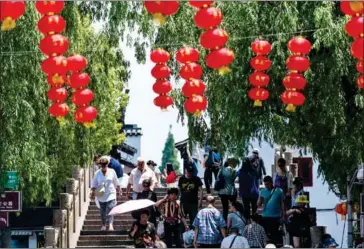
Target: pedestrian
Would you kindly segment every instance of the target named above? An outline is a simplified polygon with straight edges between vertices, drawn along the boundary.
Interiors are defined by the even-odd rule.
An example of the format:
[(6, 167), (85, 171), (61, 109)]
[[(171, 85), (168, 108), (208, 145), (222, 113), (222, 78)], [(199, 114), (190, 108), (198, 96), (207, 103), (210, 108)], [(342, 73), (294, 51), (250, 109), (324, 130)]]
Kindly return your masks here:
[(281, 222), (285, 222), (286, 213), (285, 210), (285, 202), (284, 204), (285, 197), (283, 193), (282, 189), (273, 186), (273, 182), (272, 177), (266, 176), (263, 180), (265, 188), (261, 190), (260, 195), (258, 202), (258, 206), (260, 209), (263, 205), (262, 220), (262, 224), (269, 239), (275, 244), (283, 244), (283, 238), (280, 232), (280, 228)]
[(172, 163), (168, 162), (165, 167), (164, 172), (165, 181), (167, 185), (167, 188), (172, 188), (176, 187), (177, 175), (174, 168)]
[(134, 222), (131, 228), (128, 236), (134, 240), (134, 247), (137, 248), (153, 248), (155, 242), (157, 238), (156, 231), (154, 224), (148, 221), (149, 219), (149, 209), (145, 209), (141, 211), (140, 219)]
[(182, 234), (180, 225), (181, 221), (184, 225), (186, 230), (189, 230), (188, 224), (182, 215), (181, 210), (180, 203), (178, 199), (179, 194), (179, 190), (176, 188), (172, 188), (168, 190), (168, 191), (166, 196), (155, 204), (159, 209), (163, 205), (162, 211), (162, 215), (164, 219), (164, 229), (165, 241), (168, 248), (172, 248), (174, 242), (177, 248), (181, 248), (182, 246), (181, 236)]
[(213, 182), (213, 173), (216, 181), (217, 177), (219, 171), (222, 164), (221, 156), (218, 152), (216, 148), (212, 148), (211, 150), (207, 151), (206, 152), (204, 158), (203, 167), (205, 168), (204, 177), (204, 181), (206, 189), (207, 194), (210, 195), (211, 193), (211, 186)]
[(301, 195), (305, 195), (303, 180), (301, 177), (296, 177), (293, 182), (293, 186), (292, 201), (292, 206), (294, 206), (298, 197)]
[(235, 202), (237, 198), (237, 193), (235, 187), (236, 171), (232, 166), (232, 162), (231, 160), (227, 160), (224, 164), (224, 168), (223, 166), (219, 171), (217, 179), (218, 179), (217, 182), (221, 180), (221, 176), (224, 180), (223, 179), (224, 185), (224, 187), (218, 190), (218, 194), (221, 200), (223, 208), (223, 216), (226, 222), (229, 210), (229, 203), (231, 202)]
[(255, 170), (251, 167), (250, 160), (247, 156), (243, 161), (242, 166), (237, 172), (237, 176), (239, 179), (239, 195), (242, 199), (244, 207), (244, 216), (246, 219), (250, 219), (251, 214), (255, 214), (257, 211), (257, 203), (259, 195), (259, 176)]
[(109, 156), (104, 156), (98, 155), (97, 154), (96, 159), (97, 164), (101, 164), (98, 162), (102, 159), (103, 161), (107, 161), (108, 163), (107, 167), (114, 170), (116, 174), (120, 185), (122, 184), (123, 171), (123, 167), (122, 166), (119, 162), (119, 161), (114, 158), (113, 158)]
[(302, 240), (310, 235), (310, 219), (308, 210), (306, 206), (309, 202), (306, 195), (300, 195), (296, 200), (295, 205), (291, 209), (287, 211), (287, 215), (288, 219), (287, 228), (289, 233), (293, 238), (293, 242), (294, 248), (299, 248), (304, 246), (301, 243)]
[(157, 181), (155, 185), (155, 187), (160, 187), (161, 185), (161, 172), (159, 168), (160, 167), (156, 167), (157, 165), (153, 160), (149, 160), (147, 163), (147, 165), (155, 174)]
[(202, 203), (203, 195), (202, 185), (203, 185), (201, 180), (198, 176), (194, 176), (194, 169), (191, 165), (186, 168), (186, 175), (183, 175), (179, 180), (178, 186), (181, 192), (181, 197), (182, 213), (185, 218), (188, 216), (190, 220), (190, 224), (191, 230), (193, 227), (193, 222), (198, 212), (198, 209), (202, 207)]
[(286, 162), (287, 161), (283, 158), (279, 158), (278, 161), (278, 172), (275, 172), (273, 176), (273, 180), (274, 186), (282, 189), (285, 196), (285, 202), (287, 210), (291, 209), (291, 203), (292, 203), (291, 199), (291, 194), (293, 187), (293, 177), (292, 173), (287, 171)]
[(249, 157), (251, 166), (256, 172), (258, 177), (260, 181), (259, 184), (263, 183), (262, 182), (262, 177), (266, 175), (266, 171), (263, 159), (259, 156), (259, 149), (255, 148), (253, 150), (252, 156)]
[(101, 229), (102, 231), (106, 230), (107, 219), (110, 231), (114, 230), (113, 225), (114, 218), (112, 215), (108, 215), (113, 207), (115, 207), (117, 203), (117, 192), (118, 190), (121, 196), (121, 192), (119, 182), (116, 174), (113, 169), (108, 168), (109, 162), (105, 159), (101, 159), (99, 162), (101, 166), (101, 169), (97, 170), (94, 177), (92, 182), (92, 186), (90, 195), (90, 199), (94, 200), (96, 195), (96, 201), (99, 203), (100, 209), (101, 220), (102, 224)]
[(245, 217), (243, 216), (244, 208), (242, 204), (238, 202), (233, 202), (231, 208), (231, 212), (228, 216), (227, 221), (227, 227), (230, 231), (230, 233), (232, 229), (237, 229), (239, 233), (239, 234), (243, 234), (243, 232), (247, 223), (247, 221)]
[[(157, 202), (157, 197), (156, 193), (151, 190), (150, 187), (151, 183), (149, 179), (144, 179), (142, 185), (143, 183), (143, 191), (137, 195), (137, 200), (142, 199), (146, 199), (150, 200), (154, 202)], [(148, 207), (149, 213), (149, 222), (153, 223), (156, 227), (157, 223), (157, 217), (161, 216), (160, 215), (159, 212), (156, 208), (155, 205)], [(140, 210), (137, 210), (132, 212), (132, 217), (135, 219), (139, 219), (140, 217)]]
[(221, 244), (221, 248), (250, 248), (249, 244), (246, 238), (242, 236), (238, 229), (231, 229), (231, 233), (228, 237), (224, 238)]
[(253, 214), (250, 219), (250, 224), (246, 226), (244, 230), (242, 235), (247, 239), (250, 246), (250, 248), (263, 248), (266, 246), (268, 238), (267, 237), (264, 229), (260, 224), (259, 226), (260, 216), (257, 214)]
[(193, 225), (195, 229), (194, 243), (195, 247), (204, 248), (220, 248), (221, 240), (226, 237), (226, 224), (224, 219), (221, 213), (214, 207), (215, 203), (215, 198), (209, 194), (206, 198), (207, 203), (207, 207), (199, 211), (194, 221)]
[(150, 190), (153, 191), (156, 183), (157, 181), (155, 174), (149, 167), (145, 167), (145, 162), (143, 158), (140, 156), (137, 160), (137, 167), (131, 171), (126, 191), (126, 198), (130, 200), (130, 196), (129, 195), (132, 187), (133, 191), (132, 199), (136, 200), (137, 196), (137, 194), (142, 192), (143, 190), (143, 186), (142, 184), (144, 180), (149, 179), (150, 181)]

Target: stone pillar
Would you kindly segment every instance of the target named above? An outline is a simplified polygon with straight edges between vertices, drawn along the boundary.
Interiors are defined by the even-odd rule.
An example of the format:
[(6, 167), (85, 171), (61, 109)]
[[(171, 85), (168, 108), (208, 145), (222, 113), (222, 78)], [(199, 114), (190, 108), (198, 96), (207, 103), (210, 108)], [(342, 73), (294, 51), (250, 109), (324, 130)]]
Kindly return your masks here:
[(57, 229), (53, 227), (45, 226), (47, 227), (44, 227), (45, 246), (45, 248), (57, 248), (58, 246), (58, 232), (56, 231)]
[(66, 191), (68, 194), (72, 194), (76, 192), (76, 188), (77, 186), (76, 187), (77, 182), (76, 184), (76, 179), (72, 178), (68, 178), (66, 182)]
[(53, 225), (56, 229), (57, 232), (60, 239), (59, 240), (58, 247), (63, 248), (67, 247), (66, 244), (66, 234), (65, 232), (66, 226), (67, 210), (63, 210), (59, 209), (53, 211)]
[(83, 173), (82, 168), (75, 166), (77, 167), (72, 168), (72, 178), (76, 179), (77, 180), (83, 179)]

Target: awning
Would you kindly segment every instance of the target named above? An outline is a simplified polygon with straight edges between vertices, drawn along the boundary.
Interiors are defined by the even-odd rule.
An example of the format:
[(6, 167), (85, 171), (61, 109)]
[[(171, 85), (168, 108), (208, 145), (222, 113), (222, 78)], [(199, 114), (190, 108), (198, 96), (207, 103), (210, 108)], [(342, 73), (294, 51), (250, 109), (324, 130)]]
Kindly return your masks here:
[(11, 236), (31, 236), (33, 235), (33, 231), (27, 230), (12, 230), (11, 232)]

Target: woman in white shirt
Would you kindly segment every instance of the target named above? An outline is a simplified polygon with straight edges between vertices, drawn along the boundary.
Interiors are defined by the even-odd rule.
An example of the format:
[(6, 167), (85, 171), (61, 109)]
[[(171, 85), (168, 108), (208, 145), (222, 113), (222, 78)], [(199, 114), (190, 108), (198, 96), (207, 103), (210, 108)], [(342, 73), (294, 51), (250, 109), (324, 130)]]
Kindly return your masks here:
[[(100, 205), (100, 209), (101, 219), (102, 225), (101, 230), (106, 230), (106, 222), (108, 217), (109, 230), (111, 231), (114, 230), (113, 223), (114, 217), (108, 215), (113, 207), (115, 207), (117, 203), (117, 189), (121, 195), (119, 182), (115, 171), (107, 167), (108, 163), (107, 160), (102, 160), (102, 158), (99, 162), (101, 167), (95, 174), (93, 179), (91, 192), (90, 196), (91, 200), (95, 200), (95, 194), (96, 190), (103, 186), (104, 186), (104, 191), (100, 191), (96, 197), (96, 201), (98, 201)], [(101, 195), (100, 192), (105, 192)]]

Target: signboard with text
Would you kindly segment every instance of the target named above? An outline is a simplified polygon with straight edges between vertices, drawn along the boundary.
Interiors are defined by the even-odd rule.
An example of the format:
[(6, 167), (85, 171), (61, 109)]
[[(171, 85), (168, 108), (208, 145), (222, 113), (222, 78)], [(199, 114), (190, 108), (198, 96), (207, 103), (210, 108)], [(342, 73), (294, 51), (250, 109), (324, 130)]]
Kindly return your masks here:
[(2, 180), (1, 182), (3, 183), (5, 189), (11, 189), (15, 190), (18, 188), (19, 184), (19, 179), (18, 172), (14, 171), (6, 171), (1, 174)]
[(5, 191), (5, 192), (0, 194), (0, 211), (11, 212), (20, 212), (22, 209), (22, 199), (21, 192), (19, 191)]
[(8, 222), (9, 224), (9, 219), (8, 212), (1, 212), (0, 210), (0, 227), (7, 227), (9, 226)]

